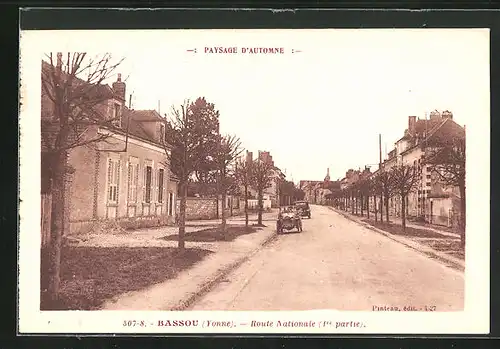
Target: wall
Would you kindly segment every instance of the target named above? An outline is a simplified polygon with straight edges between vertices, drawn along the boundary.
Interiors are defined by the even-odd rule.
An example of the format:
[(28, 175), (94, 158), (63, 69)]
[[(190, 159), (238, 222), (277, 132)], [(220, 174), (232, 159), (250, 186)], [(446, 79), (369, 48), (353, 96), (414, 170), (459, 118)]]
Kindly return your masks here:
[[(122, 150), (125, 146), (124, 137), (118, 138), (113, 137), (106, 140), (108, 143), (99, 144), (100, 151), (93, 150), (89, 147), (80, 147), (72, 150), (69, 163), (75, 168), (75, 172), (71, 192), (71, 202), (70, 225), (71, 233), (78, 233), (85, 229), (89, 224), (97, 220), (115, 220), (125, 227), (131, 228), (148, 227), (175, 223), (175, 208), (172, 216), (168, 215), (168, 204), (169, 192), (173, 193), (175, 203), (177, 195), (177, 184), (169, 180), (169, 173), (163, 149), (135, 139), (129, 138), (126, 152), (113, 152), (105, 150)], [(143, 203), (144, 183), (144, 167), (147, 159), (151, 162), (153, 169), (153, 178), (157, 176), (159, 168), (164, 168), (163, 201), (159, 203), (157, 192), (152, 197), (151, 203)], [(107, 203), (107, 170), (109, 158), (120, 159), (118, 203), (113, 205)], [(139, 173), (137, 187), (137, 202), (128, 202), (128, 169), (130, 157), (136, 157), (139, 165)], [(157, 182), (153, 180), (153, 187), (157, 186)]]
[[(428, 221), (430, 221), (434, 224), (438, 225), (451, 226), (452, 222), (453, 210), (452, 211), (453, 206), (451, 198), (433, 198), (432, 205), (429, 202), (429, 212), (433, 217), (428, 217)], [(432, 206), (432, 212), (430, 209)]]
[[(209, 219), (214, 219), (216, 216), (216, 199), (212, 198), (204, 198), (190, 197), (186, 199), (186, 220)], [(180, 199), (177, 199), (177, 212), (180, 212)]]
[(95, 164), (97, 153), (94, 149), (89, 146), (83, 146), (71, 149), (69, 156), (69, 163), (75, 170), (69, 195), (70, 221), (74, 221), (89, 220), (93, 218), (93, 202), (95, 179)]
[[(200, 220), (217, 219), (217, 202), (219, 206), (219, 219), (221, 215), (221, 200), (217, 200), (216, 198), (208, 198), (188, 197), (186, 200), (186, 220)], [(238, 209), (238, 198), (234, 197), (228, 196), (228, 201), (232, 207), (228, 206), (226, 208), (226, 217), (235, 216), (243, 213), (244, 201), (240, 200)], [(180, 209), (180, 199), (177, 199), (177, 213)]]

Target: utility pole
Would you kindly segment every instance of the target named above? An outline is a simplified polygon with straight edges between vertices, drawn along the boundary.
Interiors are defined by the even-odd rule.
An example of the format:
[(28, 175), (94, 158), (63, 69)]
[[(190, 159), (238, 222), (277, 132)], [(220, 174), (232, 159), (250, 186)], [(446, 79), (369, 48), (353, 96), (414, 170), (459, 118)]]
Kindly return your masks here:
[(382, 151), (381, 138), (381, 134), (379, 134), (379, 170), (381, 169), (382, 159)]

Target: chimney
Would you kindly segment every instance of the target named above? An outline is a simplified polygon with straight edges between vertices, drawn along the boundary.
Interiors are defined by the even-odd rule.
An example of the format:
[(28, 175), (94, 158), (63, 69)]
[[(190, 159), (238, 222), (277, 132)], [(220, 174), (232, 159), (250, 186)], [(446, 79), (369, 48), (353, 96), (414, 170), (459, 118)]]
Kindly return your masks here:
[(122, 100), (123, 101), (125, 101), (126, 85), (121, 79), (121, 75), (119, 72), (117, 79), (117, 81), (112, 84), (112, 88), (116, 96)]
[(451, 112), (448, 110), (442, 112), (442, 117), (443, 119), (447, 118), (448, 119), (453, 120), (453, 116), (452, 112)]
[(247, 149), (246, 156), (246, 161), (247, 163), (251, 163), (253, 159), (253, 153), (248, 151)]
[(62, 68), (62, 52), (58, 52), (57, 55), (57, 60), (56, 67), (58, 68)]
[(441, 119), (441, 113), (440, 115), (439, 111), (435, 110), (430, 113), (430, 120), (437, 120)]
[(408, 132), (412, 135), (414, 135), (416, 130), (416, 116), (408, 116)]

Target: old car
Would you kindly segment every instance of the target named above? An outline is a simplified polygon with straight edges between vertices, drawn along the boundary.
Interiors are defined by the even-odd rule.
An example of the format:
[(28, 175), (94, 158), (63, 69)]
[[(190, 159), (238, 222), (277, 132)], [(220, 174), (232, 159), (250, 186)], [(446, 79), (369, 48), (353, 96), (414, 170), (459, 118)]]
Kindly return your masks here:
[(277, 221), (277, 234), (283, 233), (286, 229), (286, 231), (290, 231), (295, 229), (299, 232), (302, 232), (302, 223), (300, 215), (296, 208), (292, 206), (286, 207), (280, 210)]
[(311, 212), (309, 204), (307, 201), (296, 201), (294, 204), (294, 205), (300, 212), (300, 216), (303, 217), (308, 217), (310, 220), (311, 216)]

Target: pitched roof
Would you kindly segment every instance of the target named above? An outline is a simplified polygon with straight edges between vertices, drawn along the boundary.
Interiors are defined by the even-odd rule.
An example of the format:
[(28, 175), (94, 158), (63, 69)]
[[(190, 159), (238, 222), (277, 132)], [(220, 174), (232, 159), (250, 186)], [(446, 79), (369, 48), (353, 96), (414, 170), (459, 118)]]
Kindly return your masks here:
[[(122, 123), (121, 132), (126, 132), (128, 126), (129, 134), (142, 140), (145, 140), (158, 145), (158, 142), (155, 137), (147, 132), (142, 123), (151, 121), (156, 122), (166, 122), (156, 110), (131, 110), (124, 106), (122, 116)], [(82, 88), (82, 95), (90, 96), (92, 98), (102, 99), (104, 103), (107, 99), (118, 98), (111, 87), (106, 84), (91, 84), (75, 76), (74, 84), (75, 88)], [(50, 105), (50, 100), (48, 96), (44, 96), (44, 90), (42, 87), (42, 117), (52, 112)], [(43, 78), (43, 74), (49, 74), (53, 68), (51, 64), (42, 60), (42, 80)]]
[(423, 121), (434, 121), (428, 125), (433, 127), (425, 133), (421, 134), (426, 136), (425, 138), (419, 139), (415, 139), (414, 143), (404, 151), (400, 154), (405, 154), (417, 147), (426, 144), (430, 145), (437, 142), (438, 143), (456, 137), (465, 137), (465, 131), (463, 127), (459, 125), (454, 121), (450, 118), (443, 118), (445, 119), (433, 120), (420, 120)]
[[(74, 75), (73, 83), (75, 89), (81, 89), (82, 94), (84, 94), (92, 98), (100, 97), (101, 98), (119, 98), (115, 94), (113, 89), (107, 84), (94, 84), (84, 80)], [(42, 61), (42, 79), (44, 74), (50, 74), (55, 67), (51, 64), (43, 60)], [(70, 75), (63, 71), (62, 75), (66, 77)], [(43, 87), (42, 92), (43, 94)]]
[(164, 120), (159, 113), (155, 110), (130, 110), (133, 114), (133, 118), (138, 121), (145, 122), (152, 121), (156, 122), (157, 121), (164, 121)]
[(437, 127), (442, 123), (442, 119), (418, 119), (415, 124), (415, 131), (413, 135), (411, 136), (422, 135), (429, 134), (433, 129)]

